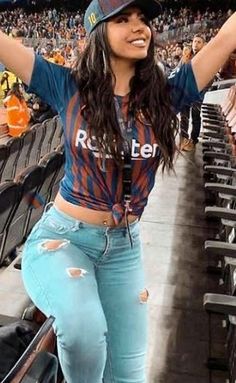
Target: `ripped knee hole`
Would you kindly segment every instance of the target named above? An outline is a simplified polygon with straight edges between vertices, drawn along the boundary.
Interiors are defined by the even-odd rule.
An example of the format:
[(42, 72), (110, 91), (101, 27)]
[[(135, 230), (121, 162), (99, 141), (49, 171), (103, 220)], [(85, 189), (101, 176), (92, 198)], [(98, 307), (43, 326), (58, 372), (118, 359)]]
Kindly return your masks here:
[(140, 293), (139, 297), (140, 301), (140, 303), (145, 304), (143, 303), (147, 303), (149, 297), (149, 293), (147, 289), (145, 289)]

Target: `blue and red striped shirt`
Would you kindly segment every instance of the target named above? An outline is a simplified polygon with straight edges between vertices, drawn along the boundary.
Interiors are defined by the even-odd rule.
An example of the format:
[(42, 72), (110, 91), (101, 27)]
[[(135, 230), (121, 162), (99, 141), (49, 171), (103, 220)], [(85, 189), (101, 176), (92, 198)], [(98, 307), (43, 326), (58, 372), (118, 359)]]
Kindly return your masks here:
[[(29, 91), (36, 94), (44, 101), (58, 111), (63, 123), (65, 140), (65, 175), (60, 185), (60, 193), (64, 199), (73, 204), (96, 210), (112, 211), (116, 223), (122, 218), (124, 210), (122, 196), (122, 171), (109, 156), (102, 161), (97, 148), (95, 137), (89, 137), (87, 122), (82, 118), (80, 97), (78, 89), (70, 69), (48, 62), (40, 56), (36, 55)], [(160, 153), (153, 131), (150, 126), (137, 119), (134, 124), (132, 138), (132, 197), (130, 206), (134, 215), (141, 216), (147, 203), (148, 197), (154, 185), (156, 171), (159, 165)], [(198, 91), (191, 64), (186, 64), (172, 73), (168, 80), (171, 88), (172, 102), (177, 114), (185, 106), (201, 99)], [(116, 96), (124, 115), (127, 115), (128, 97)]]

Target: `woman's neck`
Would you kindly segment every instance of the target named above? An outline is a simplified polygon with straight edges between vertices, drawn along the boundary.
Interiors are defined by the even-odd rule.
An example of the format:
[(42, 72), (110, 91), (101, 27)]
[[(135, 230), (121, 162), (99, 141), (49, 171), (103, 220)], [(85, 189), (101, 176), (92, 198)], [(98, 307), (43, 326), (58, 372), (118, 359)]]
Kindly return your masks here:
[(115, 76), (114, 93), (116, 95), (123, 96), (127, 95), (130, 91), (130, 81), (133, 76), (134, 76), (135, 72), (135, 65), (132, 63), (124, 61), (120, 61), (112, 60), (111, 63), (112, 69)]

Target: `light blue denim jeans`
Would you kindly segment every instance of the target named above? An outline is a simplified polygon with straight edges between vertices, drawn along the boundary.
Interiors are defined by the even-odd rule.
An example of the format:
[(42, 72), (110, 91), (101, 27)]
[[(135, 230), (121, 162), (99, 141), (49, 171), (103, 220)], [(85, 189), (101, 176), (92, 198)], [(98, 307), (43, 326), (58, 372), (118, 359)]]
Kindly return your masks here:
[(37, 307), (47, 316), (51, 315), (55, 317), (54, 329), (57, 336), (58, 354), (66, 383), (145, 383), (145, 361), (147, 337), (146, 329), (147, 311), (146, 299), (148, 294), (145, 288), (141, 254), (138, 222), (131, 224), (130, 228), (133, 244), (132, 249), (126, 228), (109, 228), (87, 224), (79, 221), (61, 212), (56, 207), (51, 207), (42, 217), (33, 229), (24, 247), (22, 266), (23, 279), (27, 292)]

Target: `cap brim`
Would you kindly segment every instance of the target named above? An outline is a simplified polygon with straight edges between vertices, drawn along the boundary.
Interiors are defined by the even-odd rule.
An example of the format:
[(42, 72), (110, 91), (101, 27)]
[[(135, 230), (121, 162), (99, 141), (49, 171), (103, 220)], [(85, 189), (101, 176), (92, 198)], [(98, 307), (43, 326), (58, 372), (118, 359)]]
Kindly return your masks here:
[(138, 0), (134, 2), (143, 10), (144, 10), (145, 14), (148, 18), (149, 20), (153, 20), (154, 19), (162, 12), (162, 8), (160, 3), (158, 1), (154, 0), (149, 0), (141, 1), (143, 0)]
[(149, 20), (153, 20), (154, 19), (161, 13), (162, 9), (161, 5), (158, 1), (154, 0), (130, 0), (121, 6), (115, 9), (114, 12), (110, 13), (108, 16), (104, 17), (101, 21), (104, 21), (118, 14), (124, 9), (128, 7), (128, 6), (132, 4), (136, 5), (142, 9), (145, 14), (145, 15)]

